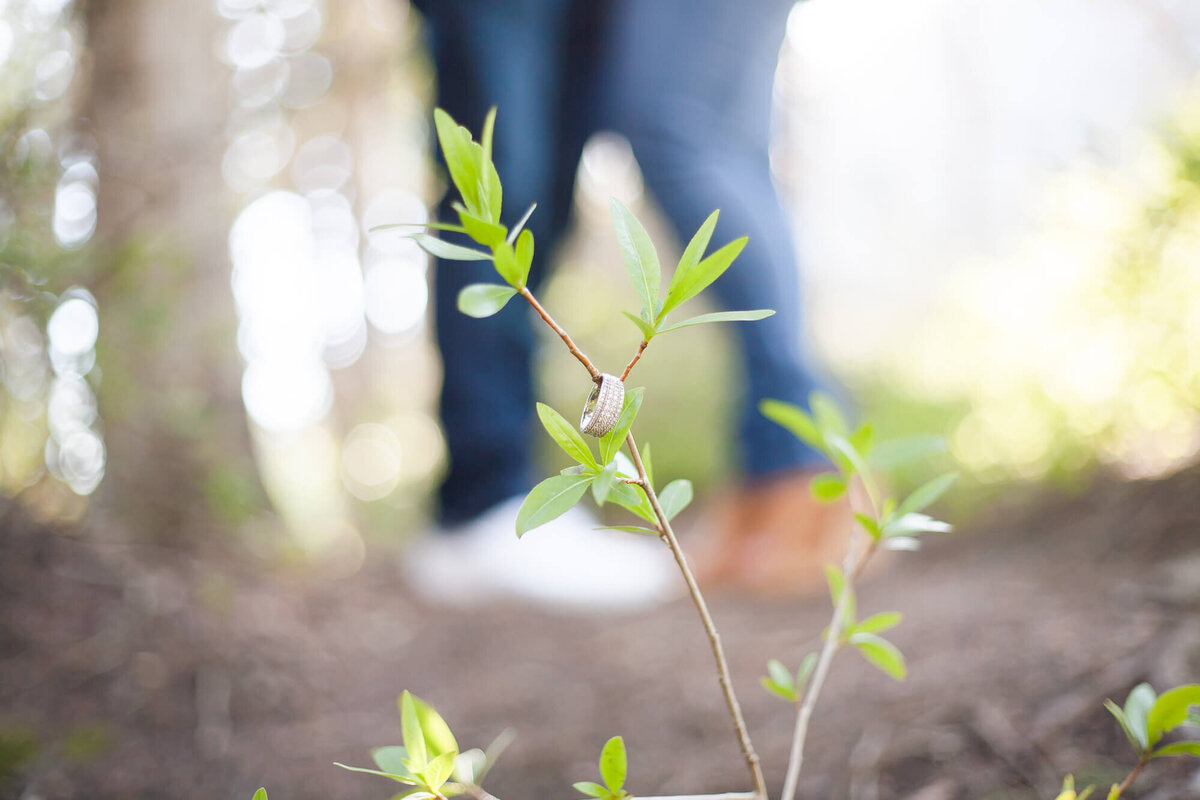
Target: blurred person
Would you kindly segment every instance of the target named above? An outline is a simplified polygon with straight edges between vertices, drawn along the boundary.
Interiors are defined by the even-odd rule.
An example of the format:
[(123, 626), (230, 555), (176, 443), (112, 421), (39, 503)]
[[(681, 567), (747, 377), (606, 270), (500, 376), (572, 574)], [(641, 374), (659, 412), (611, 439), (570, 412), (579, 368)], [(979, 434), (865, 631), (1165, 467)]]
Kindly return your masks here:
[[(806, 483), (822, 458), (757, 413), (757, 402), (767, 396), (802, 404), (819, 382), (804, 362), (798, 271), (790, 227), (770, 175), (769, 138), (774, 76), (791, 0), (414, 0), (426, 19), (438, 78), (437, 105), (477, 133), (490, 106), (498, 106), (493, 156), (505, 189), (505, 221), (510, 224), (534, 201), (539, 205), (528, 225), (538, 242), (529, 283), (535, 292), (548, 275), (549, 257), (568, 226), (577, 167), (586, 137), (603, 128), (617, 130), (629, 140), (648, 186), (680, 239), (686, 242), (714, 208), (722, 211), (711, 249), (746, 233), (750, 241), (734, 266), (712, 286), (721, 304), (734, 309), (773, 308), (778, 313), (764, 321), (733, 325), (743, 359), (746, 386), (739, 436), (746, 485), (719, 504), (699, 549), (698, 570), (704, 579), (780, 591), (826, 558), (819, 545), (831, 513), (811, 500)], [(555, 608), (607, 610), (644, 607), (667, 597), (676, 581), (670, 556), (657, 542), (594, 532), (595, 522), (579, 508), (518, 541), (513, 533), (516, 511), (535, 479), (531, 442), (536, 441), (533, 359), (536, 340), (528, 309), (515, 302), (493, 317), (475, 320), (456, 311), (456, 296), (466, 284), (495, 281), (490, 262), (438, 263), (435, 279), (436, 336), (445, 364), (440, 409), (449, 451), (449, 471), (438, 493), (439, 529), (411, 550), (405, 569), (421, 593), (465, 603), (496, 595), (522, 596)], [(454, 219), (447, 195), (438, 216)], [(442, 595), (449, 580), (456, 588), (449, 599)]]

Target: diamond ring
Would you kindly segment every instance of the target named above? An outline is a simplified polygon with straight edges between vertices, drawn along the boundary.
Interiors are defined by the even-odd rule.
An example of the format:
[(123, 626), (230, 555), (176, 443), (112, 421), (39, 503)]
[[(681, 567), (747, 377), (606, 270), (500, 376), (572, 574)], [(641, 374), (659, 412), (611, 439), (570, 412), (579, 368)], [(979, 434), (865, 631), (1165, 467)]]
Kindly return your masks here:
[(580, 422), (580, 429), (584, 433), (598, 438), (607, 434), (616, 426), (623, 406), (625, 387), (620, 378), (603, 372), (597, 379), (585, 405)]

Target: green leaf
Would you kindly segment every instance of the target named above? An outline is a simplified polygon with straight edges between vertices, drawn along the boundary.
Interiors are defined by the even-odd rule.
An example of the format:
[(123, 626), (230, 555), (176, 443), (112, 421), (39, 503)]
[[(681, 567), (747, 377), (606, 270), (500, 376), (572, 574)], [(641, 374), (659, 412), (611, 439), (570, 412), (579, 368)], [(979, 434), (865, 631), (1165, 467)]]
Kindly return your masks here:
[(573, 788), (585, 795), (595, 798), (606, 798), (610, 796), (609, 790), (597, 783), (589, 781), (582, 781), (573, 784)]
[(423, 733), (428, 753), (432, 756), (436, 756), (449, 752), (457, 754), (459, 750), (458, 744), (449, 726), (436, 710), (430, 705), (415, 695), (411, 695)]
[(1111, 713), (1118, 722), (1130, 743), (1139, 756), (1144, 752), (1144, 747), (1139, 741), (1133, 730), (1130, 726), (1122, 709), (1114, 702), (1110, 699), (1106, 699), (1103, 706)]
[(434, 221), (416, 223), (392, 223), (377, 225), (368, 228), (367, 232), (372, 233), (401, 228), (423, 228), (435, 230), (454, 231), (452, 232), (466, 233), (465, 228), (459, 224), (438, 222)]
[(1155, 700), (1147, 716), (1148, 745), (1153, 746), (1161, 739), (1162, 735), (1185, 723), (1191, 706), (1200, 704), (1200, 684), (1190, 684), (1171, 689), (1165, 692)]
[(920, 549), (922, 543), (918, 539), (908, 536), (892, 536), (885, 539), (883, 545), (885, 549), (892, 551), (916, 551)]
[(611, 793), (615, 795), (621, 792), (627, 773), (627, 764), (625, 744), (621, 736), (613, 736), (605, 745), (600, 755), (599, 766), (601, 777)]
[(505, 240), (508, 232), (502, 225), (478, 218), (474, 214), (459, 211), (460, 220), (469, 237), (478, 243), (487, 247), (492, 248), (502, 244), (506, 244)]
[(405, 747), (395, 746), (374, 748), (371, 752), (372, 758), (378, 768), (385, 773), (415, 783), (415, 779), (408, 767), (408, 755)]
[(864, 424), (850, 436), (848, 440), (863, 457), (867, 459), (872, 448), (873, 444), (873, 431), (870, 425)]
[(687, 299), (683, 295), (686, 285), (692, 281), (691, 277), (707, 249), (719, 215), (719, 210), (712, 213), (699, 228), (684, 250), (673, 274), (660, 315), (664, 316)]
[(789, 669), (776, 659), (771, 659), (767, 662), (768, 674), (771, 680), (781, 686), (794, 690), (794, 679)]
[(500, 311), (517, 292), (513, 287), (496, 284), (472, 284), (463, 288), (460, 292), (457, 299), (457, 305), (460, 312), (475, 318), (483, 318), (491, 316)]
[(759, 680), (761, 686), (769, 692), (789, 702), (794, 703), (798, 700), (798, 694), (795, 689), (788, 686), (782, 685), (769, 677), (763, 676)]
[(869, 617), (854, 626), (852, 633), (868, 633), (877, 634), (892, 628), (899, 624), (902, 620), (902, 615), (898, 612), (880, 612)]
[(827, 448), (811, 416), (804, 410), (793, 404), (773, 399), (764, 399), (759, 404), (759, 410), (765, 417), (788, 430), (802, 442), (819, 451), (826, 452)]
[(530, 491), (518, 512), (516, 525), (517, 535), (520, 536), (562, 515), (579, 501), (594, 478), (594, 475), (560, 475), (543, 480)]
[(756, 321), (773, 315), (775, 311), (768, 309), (745, 311), (727, 311), (702, 314), (668, 326), (659, 328), (657, 333), (662, 334), (691, 326), (710, 323), (744, 321)]
[(651, 486), (655, 485), (652, 459), (651, 442), (646, 442), (639, 448), (644, 471)]
[(824, 433), (833, 433), (844, 438), (849, 435), (849, 427), (838, 405), (829, 394), (819, 390), (811, 393), (809, 397), (809, 405), (818, 429)]
[(524, 284), (525, 277), (519, 264), (513, 247), (503, 241), (493, 247), (494, 259), (496, 271), (505, 282), (514, 288), (519, 290)]
[(657, 525), (657, 519), (647, 497), (641, 487), (621, 482), (619, 482), (611, 489), (608, 501), (616, 504), (630, 511), (653, 525)]
[(626, 390), (622, 410), (612, 431), (599, 438), (599, 445), (602, 463), (609, 463), (620, 449), (639, 411), (644, 398), (645, 391), (644, 386)]
[(854, 517), (873, 540), (878, 540), (881, 536), (881, 530), (878, 521), (869, 515), (859, 512), (855, 512)]
[(406, 778), (400, 775), (374, 769), (350, 766), (340, 762), (334, 762), (334, 765), (346, 770), (356, 772), (375, 775), (387, 778), (397, 782), (416, 786), (415, 779)]
[(906, 499), (901, 503), (897, 511), (898, 516), (902, 516), (909, 513), (922, 511), (941, 497), (957, 479), (957, 473), (951, 472), (942, 475), (929, 481), (917, 489)]
[(870, 463), (879, 469), (891, 470), (910, 462), (945, 452), (947, 448), (945, 437), (933, 435), (909, 435), (879, 442), (874, 448), (870, 457)]
[(252, 800), (268, 800), (268, 796), (265, 788), (261, 787), (253, 794)]
[(461, 261), (480, 261), (493, 259), (491, 254), (476, 250), (472, 248), (448, 242), (428, 234), (421, 233), (411, 236), (417, 245), (423, 250), (437, 258)]
[(623, 315), (634, 323), (642, 334), (645, 341), (650, 341), (657, 333), (655, 326), (638, 316), (626, 311), (621, 311)]
[(1114, 783), (1111, 787), (1108, 795), (1106, 800), (1118, 800), (1121, 794), (1121, 790), (1119, 784)]
[(921, 513), (910, 513), (892, 518), (882, 529), (882, 535), (886, 538), (901, 537), (917, 533), (947, 533), (953, 530), (952, 526), (948, 523), (940, 521)]
[(531, 231), (525, 230), (517, 237), (515, 252), (517, 265), (520, 271), (520, 282), (523, 286), (527, 282), (535, 252), (534, 238)]
[(592, 494), (597, 506), (603, 506), (607, 501), (609, 495), (613, 487), (617, 480), (616, 475), (617, 465), (615, 461), (610, 461), (596, 476), (591, 485)]
[(609, 526), (602, 526), (594, 530), (610, 530), (658, 536), (659, 532), (656, 530), (642, 526), (624, 525), (613, 525)]
[(672, 519), (688, 505), (693, 500), (693, 488), (691, 482), (685, 479), (677, 479), (666, 486), (659, 495), (659, 503), (668, 520)]
[(480, 142), (483, 163), (490, 163), (492, 159), (493, 144), (495, 120), (498, 109), (494, 106), (489, 109), (485, 119), (481, 134)]
[(476, 210), (480, 208), (479, 185), (480, 172), (479, 165), (471, 148), (471, 136), (467, 129), (459, 125), (443, 110), (439, 108), (434, 111), (435, 126), (440, 146), (452, 181), (469, 208)]
[(507, 240), (509, 244), (513, 244), (517, 240), (520, 233), (524, 230), (525, 226), (528, 222), (537, 206), (536, 202), (530, 205), (514, 227), (509, 232)]
[(1148, 722), (1148, 715), (1157, 698), (1152, 686), (1147, 683), (1140, 683), (1132, 689), (1127, 699), (1123, 710), (1127, 724), (1139, 743), (1143, 752), (1149, 749)]
[(443, 753), (430, 761), (424, 772), (425, 781), (431, 790), (438, 791), (449, 778), (453, 772), (455, 752), (448, 752)]
[(615, 198), (611, 198), (611, 212), (614, 226), (627, 271), (635, 290), (642, 302), (644, 320), (651, 322), (657, 318), (659, 308), (660, 264), (654, 245), (645, 229), (628, 208)]
[(842, 461), (841, 467), (858, 475), (866, 483), (872, 479), (867, 466), (861, 455), (847, 439), (836, 433), (823, 429), (823, 437), (833, 455)]
[(746, 246), (749, 238), (743, 236), (728, 243), (701, 261), (692, 269), (687, 269), (681, 279), (678, 269), (671, 285), (675, 290), (675, 298), (674, 307), (679, 305), (697, 295), (710, 285), (725, 272)]
[(899, 650), (889, 641), (871, 633), (855, 633), (849, 637), (849, 642), (859, 649), (862, 654), (868, 661), (887, 674), (897, 680), (904, 680), (907, 672), (903, 656)]
[(494, 164), (489, 158), (486, 162), (482, 162), (482, 148), (475, 148), (481, 158), (481, 179), (480, 186), (481, 210), (490, 221), (498, 224), (500, 219), (502, 204), (502, 186)]
[(796, 680), (795, 684), (798, 690), (803, 690), (817, 663), (818, 657), (816, 653), (809, 653), (802, 661), (800, 666), (797, 671)]
[(847, 490), (847, 484), (840, 474), (832, 473), (822, 473), (815, 476), (811, 481), (809, 487), (813, 497), (822, 502), (832, 502), (841, 498)]
[(404, 746), (408, 755), (410, 768), (415, 773), (423, 770), (428, 760), (424, 735), (413, 697), (406, 689), (402, 694), (399, 702)]
[(1150, 754), (1150, 758), (1156, 758), (1180, 755), (1188, 755), (1200, 757), (1200, 742), (1193, 742), (1189, 741), (1165, 745), (1155, 750)]
[(548, 405), (538, 402), (537, 407), (537, 414), (544, 428), (565, 453), (577, 462), (598, 471), (602, 469), (581, 434), (561, 415)]

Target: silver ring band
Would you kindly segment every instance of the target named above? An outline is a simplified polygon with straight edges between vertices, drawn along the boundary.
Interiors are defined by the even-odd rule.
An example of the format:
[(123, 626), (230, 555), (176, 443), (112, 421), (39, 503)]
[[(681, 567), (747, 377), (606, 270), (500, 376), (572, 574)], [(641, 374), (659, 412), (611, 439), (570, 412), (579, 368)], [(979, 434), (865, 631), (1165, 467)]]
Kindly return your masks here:
[(585, 405), (580, 422), (580, 428), (583, 433), (599, 438), (609, 433), (617, 424), (624, 403), (625, 387), (620, 378), (603, 372), (592, 390)]

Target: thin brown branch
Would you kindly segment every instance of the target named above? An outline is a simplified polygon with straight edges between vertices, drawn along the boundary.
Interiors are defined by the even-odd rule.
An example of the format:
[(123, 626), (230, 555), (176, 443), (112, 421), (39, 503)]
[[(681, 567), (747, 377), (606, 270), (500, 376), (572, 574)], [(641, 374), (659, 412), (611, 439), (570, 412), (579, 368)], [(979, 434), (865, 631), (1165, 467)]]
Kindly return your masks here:
[(527, 287), (521, 287), (519, 293), (525, 298), (551, 329), (560, 336), (573, 356), (582, 363), (594, 380), (598, 380), (601, 374), (587, 356), (581, 351), (568, 334), (549, 314), (533, 295)]
[(1148, 763), (1148, 759), (1143, 758), (1133, 769), (1125, 779), (1119, 786), (1115, 797), (1119, 798), (1130, 786), (1134, 780)]
[(750, 772), (754, 788), (753, 799), (767, 800), (767, 791), (759, 759), (752, 742), (740, 706), (733, 688), (728, 665), (719, 634), (697, 582), (649, 479), (632, 433), (626, 435), (626, 442), (643, 487), (655, 514), (660, 535), (671, 551), (682, 574), (693, 602), (698, 612), (712, 649), (722, 691), (745, 761)]
[(648, 340), (643, 339), (635, 354), (625, 368), (620, 377), (623, 383), (626, 380), (632, 369), (637, 363), (648, 345)]

